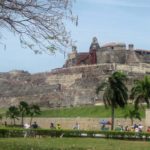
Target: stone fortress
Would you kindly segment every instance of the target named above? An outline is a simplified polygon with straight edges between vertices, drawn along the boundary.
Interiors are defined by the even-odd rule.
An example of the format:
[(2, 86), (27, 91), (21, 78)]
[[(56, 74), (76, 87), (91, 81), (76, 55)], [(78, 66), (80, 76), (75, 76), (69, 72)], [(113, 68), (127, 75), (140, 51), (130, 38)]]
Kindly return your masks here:
[(150, 51), (143, 50), (139, 49), (134, 49), (134, 45), (133, 44), (129, 44), (127, 49), (125, 43), (114, 43), (116, 42), (106, 44), (101, 47), (100, 46), (96, 37), (94, 37), (89, 49), (89, 52), (83, 53), (78, 53), (76, 48), (74, 45), (73, 48), (72, 53), (68, 55), (68, 59), (65, 64), (64, 67), (68, 67), (82, 65), (87, 65), (98, 64), (109, 63), (128, 64), (146, 63), (150, 63)]
[(95, 93), (95, 90), (98, 84), (105, 80), (113, 72), (118, 70), (123, 71), (128, 75), (129, 80), (127, 83), (130, 89), (133, 83), (136, 78), (138, 79), (143, 78), (143, 76), (150, 73), (150, 51), (147, 50), (135, 49), (133, 44), (129, 44), (128, 48), (126, 48), (126, 44), (122, 43), (111, 43), (101, 46), (99, 44), (97, 38), (94, 37), (88, 52), (81, 53), (77, 51), (76, 47), (74, 45), (72, 52), (68, 56), (68, 58), (62, 68), (56, 68), (49, 72), (45, 72), (41, 73), (31, 74), (25, 71), (13, 71), (6, 73), (0, 73), (0, 107), (8, 107), (11, 105), (16, 105), (23, 100), (29, 103), (35, 103), (41, 106), (52, 107), (67, 107), (81, 105), (92, 105), (102, 103), (102, 93), (100, 93), (98, 97)]

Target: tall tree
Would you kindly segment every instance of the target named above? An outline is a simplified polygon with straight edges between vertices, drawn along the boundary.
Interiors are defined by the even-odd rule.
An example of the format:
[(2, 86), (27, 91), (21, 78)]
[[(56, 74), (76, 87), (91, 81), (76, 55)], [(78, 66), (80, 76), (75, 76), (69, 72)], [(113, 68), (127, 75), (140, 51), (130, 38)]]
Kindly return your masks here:
[(115, 129), (114, 128), (114, 118), (115, 108), (118, 106), (123, 108), (127, 103), (128, 95), (127, 91), (128, 91), (126, 86), (125, 85), (124, 81), (128, 80), (127, 79), (126, 75), (124, 73), (120, 72), (115, 72), (109, 77), (108, 78), (108, 79), (97, 87), (96, 92), (97, 94), (101, 91), (105, 92), (103, 94), (103, 100), (106, 107), (109, 106), (111, 106), (111, 117), (112, 121), (111, 126), (111, 130)]
[(128, 110), (124, 117), (126, 118), (130, 118), (131, 122), (131, 125), (133, 125), (134, 118), (137, 119), (141, 121), (141, 117), (139, 112), (137, 111), (139, 110), (137, 110), (133, 109), (135, 110)]
[(28, 102), (27, 104), (25, 101), (21, 101), (19, 104), (18, 109), (19, 109), (19, 113), (21, 117), (21, 124), (23, 127), (24, 123), (24, 116), (28, 114), (29, 108)]
[(13, 124), (15, 125), (15, 120), (17, 119), (18, 121), (19, 112), (18, 108), (15, 106), (10, 106), (6, 112), (6, 117), (8, 117), (13, 120)]
[(144, 79), (140, 80), (136, 80), (132, 89), (131, 90), (131, 97), (134, 101), (135, 105), (135, 109), (138, 109), (139, 108), (139, 104), (143, 102), (146, 102), (147, 104), (147, 108), (150, 108), (150, 76), (145, 76)]
[(30, 125), (31, 127), (33, 117), (36, 115), (40, 114), (41, 113), (40, 108), (38, 105), (33, 104), (30, 106), (29, 107), (28, 115), (31, 117), (30, 121)]
[(75, 17), (72, 13), (72, 8), (73, 0), (0, 0), (0, 26), (7, 29), (12, 32), (19, 35), (20, 39), (20, 42), (26, 46), (27, 46), (35, 51), (35, 53), (48, 52), (53, 52), (57, 49), (62, 49), (62, 48), (67, 46), (71, 41), (69, 32), (66, 29), (65, 25), (67, 20), (70, 20), (76, 23), (77, 23), (77, 17)]
[(3, 116), (4, 115), (0, 114), (0, 120), (2, 123)]

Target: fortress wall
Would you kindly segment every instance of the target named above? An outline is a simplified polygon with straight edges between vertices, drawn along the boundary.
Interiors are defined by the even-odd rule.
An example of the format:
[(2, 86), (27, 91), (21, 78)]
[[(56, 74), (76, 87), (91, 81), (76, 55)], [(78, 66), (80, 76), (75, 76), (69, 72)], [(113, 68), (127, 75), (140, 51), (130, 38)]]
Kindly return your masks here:
[(98, 52), (97, 50), (97, 64), (106, 63), (125, 63), (125, 58), (126, 60), (125, 53), (127, 51), (118, 49), (117, 50), (111, 49), (105, 49), (101, 50), (101, 48)]
[(116, 70), (126, 71), (129, 72), (140, 73), (145, 74), (146, 73), (145, 68), (144, 68), (140, 66), (133, 66), (123, 65), (117, 64), (116, 66)]
[(126, 50), (115, 50), (114, 53), (114, 61), (115, 63), (119, 63), (124, 64), (126, 61)]
[(113, 47), (115, 48), (107, 47), (103, 47), (99, 49), (96, 54), (97, 54), (97, 64), (106, 63), (119, 63), (123, 64), (128, 63), (126, 64), (135, 63), (150, 63), (150, 54), (146, 54), (143, 52), (144, 53), (137, 52), (133, 50), (126, 50), (125, 48)]
[(145, 69), (146, 74), (150, 74), (150, 64), (142, 63), (141, 62), (140, 66)]
[(69, 71), (70, 69), (70, 73), (74, 74), (75, 73), (79, 72), (81, 73), (90, 72), (94, 72), (94, 75), (97, 71), (98, 73), (100, 72), (102, 73), (103, 72), (104, 74), (105, 70), (120, 70), (130, 72), (136, 73), (139, 72), (145, 74), (145, 73), (150, 71), (150, 64), (142, 63), (133, 63), (129, 65), (127, 64), (111, 63), (103, 63), (103, 64), (87, 65), (77, 66), (68, 68)]
[(70, 74), (66, 75), (59, 74), (57, 75), (51, 75), (51, 76), (46, 78), (46, 83), (48, 83), (50, 85), (57, 84), (61, 84), (65, 86), (65, 87), (69, 87), (73, 84), (74, 84), (77, 79), (81, 79), (82, 78), (82, 74), (80, 73), (75, 73), (77, 74), (73, 74), (69, 75)]
[(150, 64), (147, 64), (141, 63), (139, 64), (134, 64), (136, 65), (133, 64), (129, 65), (117, 64), (116, 66), (116, 70), (120, 70), (130, 72), (145, 74), (148, 72), (150, 72)]
[(114, 61), (114, 51), (110, 50), (105, 50), (101, 51), (97, 51), (96, 55), (97, 53), (97, 64), (106, 63), (110, 63)]
[(15, 77), (15, 78), (10, 75), (8, 79), (6, 76), (1, 75), (0, 80), (0, 107), (8, 107), (11, 105), (18, 105), (19, 101), (24, 100), (30, 103), (36, 103), (40, 105), (40, 106), (57, 107), (65, 106), (66, 107), (78, 105), (95, 104), (96, 99), (99, 99), (99, 101), (102, 101), (102, 93), (100, 93), (99, 97), (95, 94), (95, 90), (98, 84), (102, 83), (107, 77), (111, 75), (114, 71), (119, 70), (125, 71), (128, 75), (130, 80), (128, 84), (131, 86), (132, 80), (143, 77), (147, 72), (150, 72), (150, 68), (148, 64), (138, 64), (130, 66), (121, 64), (111, 63), (106, 63), (102, 64), (92, 65), (87, 65), (71, 67), (66, 69), (58, 69), (49, 73), (43, 73), (38, 74), (28, 75), (27, 74), (28, 78), (25, 76), (21, 78)]

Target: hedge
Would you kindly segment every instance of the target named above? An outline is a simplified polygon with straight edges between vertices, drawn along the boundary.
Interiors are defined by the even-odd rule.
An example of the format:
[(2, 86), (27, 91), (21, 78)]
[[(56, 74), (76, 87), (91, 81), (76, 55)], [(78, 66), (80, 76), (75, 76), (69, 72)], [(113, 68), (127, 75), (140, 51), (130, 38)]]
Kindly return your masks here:
[(39, 136), (45, 137), (43, 136), (60, 137), (83, 137), (100, 138), (108, 138), (125, 139), (142, 140), (150, 140), (150, 133), (146, 132), (141, 132), (137, 133), (133, 132), (115, 131), (110, 131), (88, 130), (61, 130), (43, 129), (32, 129), (14, 128), (0, 128), (0, 137), (6, 138), (9, 137), (26, 137), (24, 136), (31, 137)]

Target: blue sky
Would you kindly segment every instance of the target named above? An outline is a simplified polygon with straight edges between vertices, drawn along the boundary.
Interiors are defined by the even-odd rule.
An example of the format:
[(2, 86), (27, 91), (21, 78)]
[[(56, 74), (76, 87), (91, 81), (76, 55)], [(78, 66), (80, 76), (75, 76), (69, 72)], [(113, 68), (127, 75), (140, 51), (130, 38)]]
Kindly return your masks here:
[[(110, 42), (125, 42), (126, 44), (133, 43), (136, 48), (146, 49), (149, 50), (150, 48), (150, 0), (90, 0), (76, 0), (73, 7), (74, 14), (78, 15), (79, 19), (79, 23), (77, 27), (69, 23), (67, 26), (71, 32), (73, 40), (76, 41), (76, 45), (79, 51), (88, 51), (92, 39), (95, 35), (98, 39), (100, 45)], [(46, 54), (39, 55), (35, 55), (30, 49), (23, 49), (20, 44), (18, 37), (4, 30), (1, 31), (5, 37), (2, 42), (6, 44), (6, 51), (1, 43), (0, 48), (1, 48), (0, 53), (0, 72), (5, 72), (16, 69), (19, 70), (25, 70), (34, 73), (38, 72), (49, 71), (54, 68), (60, 68), (64, 63), (66, 59), (63, 54), (57, 53), (54, 55), (50, 56)], [(71, 51), (71, 49), (67, 49), (67, 52)]]

